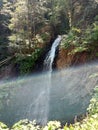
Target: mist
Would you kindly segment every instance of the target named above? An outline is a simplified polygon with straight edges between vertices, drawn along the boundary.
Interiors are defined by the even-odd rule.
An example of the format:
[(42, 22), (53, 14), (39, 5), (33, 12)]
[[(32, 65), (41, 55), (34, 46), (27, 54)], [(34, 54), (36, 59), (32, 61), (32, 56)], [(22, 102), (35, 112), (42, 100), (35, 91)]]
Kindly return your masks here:
[(55, 71), (51, 73), (47, 72), (42, 73), (38, 75), (32, 75), (25, 77), (20, 77), (16, 79), (8, 81), (0, 81), (0, 120), (8, 125), (12, 125), (16, 122), (22, 119), (36, 120), (38, 124), (39, 123), (43, 125), (47, 123), (47, 121), (54, 120), (58, 120), (62, 122), (62, 123), (71, 122), (73, 121), (75, 116), (79, 116), (86, 113), (87, 108), (90, 102), (90, 100), (92, 96), (94, 87), (97, 85), (98, 80), (98, 76), (97, 71), (98, 71), (98, 67), (97, 63), (95, 63), (89, 64), (91, 63), (76, 67), (72, 67), (58, 71)]

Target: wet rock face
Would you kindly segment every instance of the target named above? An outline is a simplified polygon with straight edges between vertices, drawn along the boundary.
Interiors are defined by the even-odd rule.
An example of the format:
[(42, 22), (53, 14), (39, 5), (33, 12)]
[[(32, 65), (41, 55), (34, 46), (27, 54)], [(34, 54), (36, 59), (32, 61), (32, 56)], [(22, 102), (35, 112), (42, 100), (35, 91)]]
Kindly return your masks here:
[(66, 50), (62, 48), (62, 49), (59, 50), (59, 52), (58, 56), (56, 60), (56, 65), (55, 65), (57, 69), (60, 69), (75, 65), (83, 64), (88, 60), (88, 56), (87, 52), (76, 53), (74, 54), (70, 54), (70, 52), (72, 49), (72, 48), (69, 50), (66, 49)]
[(72, 3), (72, 24), (73, 26), (77, 26), (81, 28), (83, 28), (88, 27), (86, 26), (94, 22), (94, 19), (97, 14), (98, 16), (98, 0), (73, 0)]

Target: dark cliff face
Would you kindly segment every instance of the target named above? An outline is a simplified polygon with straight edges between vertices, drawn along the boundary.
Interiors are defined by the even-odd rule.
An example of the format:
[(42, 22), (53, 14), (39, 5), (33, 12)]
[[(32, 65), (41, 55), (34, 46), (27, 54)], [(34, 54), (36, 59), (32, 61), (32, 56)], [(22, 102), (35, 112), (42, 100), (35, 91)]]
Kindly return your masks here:
[(88, 27), (86, 26), (89, 25), (93, 23), (95, 19), (95, 16), (98, 15), (98, 0), (73, 0), (72, 3), (72, 25), (75, 26), (82, 28)]

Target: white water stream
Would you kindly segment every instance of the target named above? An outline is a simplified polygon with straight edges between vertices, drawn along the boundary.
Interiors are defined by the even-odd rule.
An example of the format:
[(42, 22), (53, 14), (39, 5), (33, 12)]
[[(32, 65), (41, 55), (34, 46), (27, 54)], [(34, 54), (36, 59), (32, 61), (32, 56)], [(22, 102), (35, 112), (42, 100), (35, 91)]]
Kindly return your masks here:
[[(44, 67), (46, 68), (43, 68), (48, 70), (47, 77), (46, 77), (42, 80), (46, 81), (44, 83), (45, 88), (43, 90), (43, 88), (41, 89), (39, 94), (37, 98), (30, 106), (28, 113), (29, 113), (29, 117), (31, 117), (32, 107), (34, 107), (33, 110), (34, 108), (34, 113), (33, 117), (35, 114), (35, 118), (38, 117), (38, 121), (41, 122), (43, 123), (41, 124), (46, 124), (48, 120), (49, 110), (50, 97), (51, 81), (52, 65), (55, 57), (55, 53), (57, 48), (60, 43), (61, 39), (61, 38), (60, 34), (53, 43), (51, 48), (46, 57), (44, 61)], [(40, 108), (44, 108), (41, 110), (40, 112)], [(47, 80), (48, 78), (48, 82)]]
[(44, 61), (44, 65), (46, 69), (50, 72), (52, 72), (52, 67), (55, 56), (55, 53), (57, 48), (60, 43), (61, 39), (62, 39), (60, 35), (56, 38), (56, 39), (52, 45), (52, 46), (46, 57), (46, 59)]

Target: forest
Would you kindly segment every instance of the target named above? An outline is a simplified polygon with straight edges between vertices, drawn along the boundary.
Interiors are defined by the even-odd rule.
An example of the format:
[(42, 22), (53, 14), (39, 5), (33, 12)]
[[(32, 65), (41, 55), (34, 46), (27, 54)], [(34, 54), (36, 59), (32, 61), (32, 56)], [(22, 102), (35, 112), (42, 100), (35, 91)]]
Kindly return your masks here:
[[(62, 34), (66, 33), (69, 29), (68, 18), (65, 16), (68, 14), (65, 14), (66, 10), (65, 8), (66, 4), (64, 1), (37, 1), (29, 1), (25, 0), (21, 1), (8, 1), (4, 0), (6, 1), (1, 1), (1, 17), (0, 44), (1, 52), (0, 56), (1, 62), (2, 60), (14, 55), (14, 65), (19, 66), (17, 69), (18, 69), (20, 75), (21, 74), (30, 73), (34, 67), (34, 70), (37, 63), (36, 62), (39, 57), (41, 57), (41, 59), (48, 49), (46, 49), (49, 45), (55, 38), (58, 34)], [(6, 50), (6, 54), (5, 52), (4, 50)]]
[[(97, 130), (98, 128), (98, 64), (98, 0), (0, 0), (0, 122), (0, 130), (58, 130)], [(62, 110), (66, 113), (69, 112), (68, 115), (63, 113)], [(49, 107), (49, 110), (45, 109)], [(69, 119), (69, 115), (72, 117)], [(71, 111), (73, 112), (71, 116)], [(81, 110), (77, 110), (81, 108)], [(19, 112), (17, 111), (19, 108)]]

